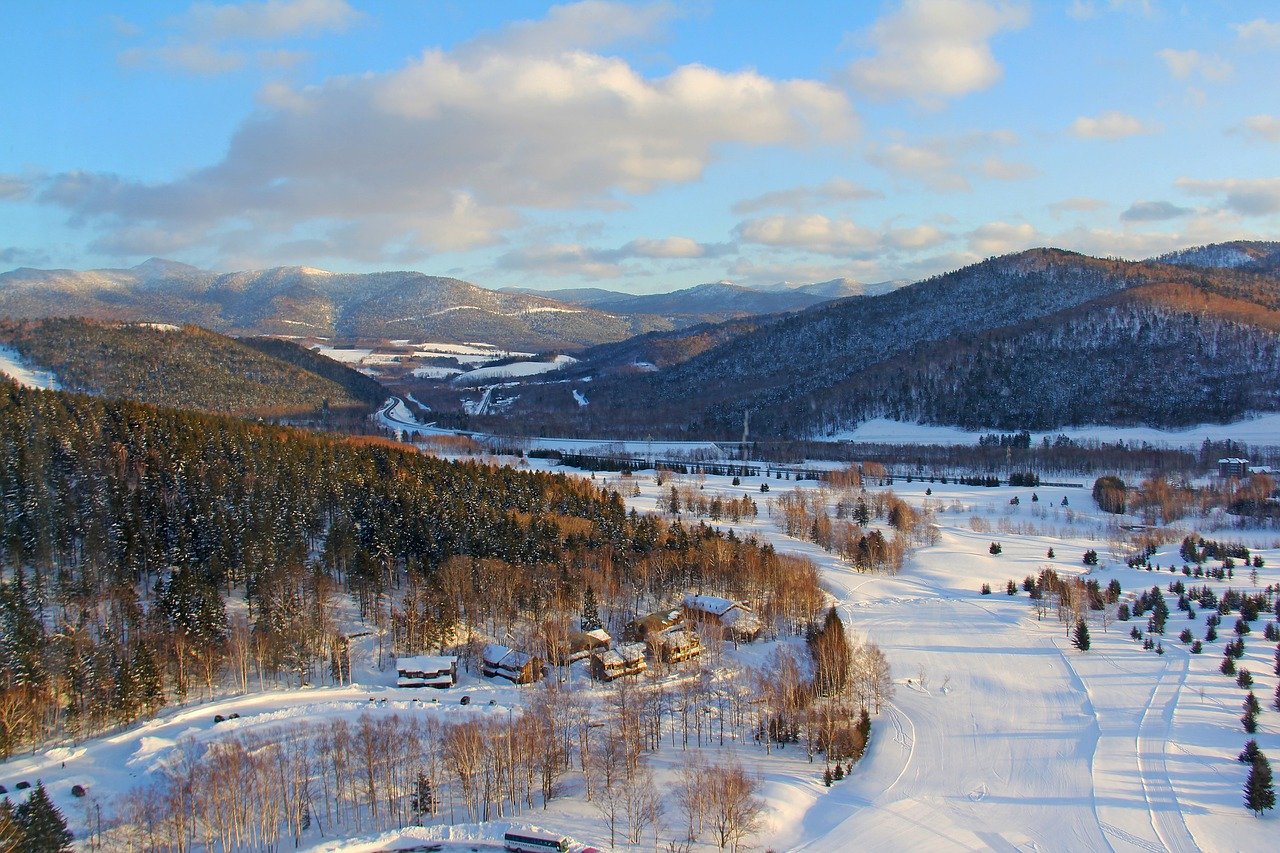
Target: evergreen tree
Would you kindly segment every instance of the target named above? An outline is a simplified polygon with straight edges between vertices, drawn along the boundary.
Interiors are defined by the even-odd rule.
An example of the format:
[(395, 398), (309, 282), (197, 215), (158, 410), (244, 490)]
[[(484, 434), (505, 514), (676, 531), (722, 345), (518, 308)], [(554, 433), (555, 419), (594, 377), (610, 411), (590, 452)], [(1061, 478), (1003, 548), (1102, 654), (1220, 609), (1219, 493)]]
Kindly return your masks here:
[(0, 853), (8, 853), (24, 849), (25, 834), (21, 825), (17, 821), (14, 808), (7, 797), (2, 797), (0, 801)]
[(68, 830), (65, 819), (60, 811), (49, 798), (42, 782), (38, 780), (28, 799), (15, 810), (15, 817), (23, 832), (23, 845), (21, 849), (26, 853), (60, 853), (71, 850), (72, 833)]
[(1084, 620), (1078, 620), (1072, 634), (1071, 643), (1074, 647), (1083, 652), (1090, 649), (1091, 642), (1088, 628)]
[(1244, 788), (1244, 801), (1247, 808), (1254, 812), (1256, 816), (1261, 817), (1263, 812), (1274, 807), (1276, 800), (1271, 767), (1265, 755), (1259, 752), (1253, 758), (1248, 776)]
[(165, 699), (162, 680), (157, 670), (152, 653), (145, 643), (138, 643), (135, 648), (131, 664), (132, 684), (136, 699), (136, 703), (141, 712), (148, 715), (162, 707)]
[(1237, 760), (1242, 763), (1251, 764), (1254, 758), (1260, 751), (1256, 739), (1251, 739), (1246, 742), (1244, 749), (1237, 755)]
[[(1258, 711), (1250, 705), (1247, 698), (1244, 703), (1244, 712), (1240, 718), (1244, 729), (1247, 733), (1252, 734), (1256, 732)], [(1257, 699), (1254, 699), (1255, 704)]]
[(604, 627), (600, 617), (596, 597), (593, 589), (589, 584), (585, 590), (580, 623), (582, 631), (590, 631), (599, 630)]

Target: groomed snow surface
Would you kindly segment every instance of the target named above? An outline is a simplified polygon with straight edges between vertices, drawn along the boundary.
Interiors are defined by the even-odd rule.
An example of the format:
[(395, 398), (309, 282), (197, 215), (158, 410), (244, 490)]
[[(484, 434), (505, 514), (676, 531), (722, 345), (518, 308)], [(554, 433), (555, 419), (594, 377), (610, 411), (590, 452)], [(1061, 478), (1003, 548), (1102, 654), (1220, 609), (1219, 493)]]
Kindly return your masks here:
[[(1179, 430), (1167, 430), (1145, 427), (1121, 427), (1099, 426), (1064, 427), (1050, 431), (1031, 433), (1032, 443), (1039, 443), (1045, 436), (1051, 441), (1061, 434), (1077, 442), (1143, 442), (1171, 448), (1201, 445), (1205, 439), (1217, 441), (1231, 440), (1251, 445), (1270, 446), (1280, 444), (1280, 413), (1270, 413), (1246, 418), (1229, 424), (1204, 424)], [(974, 431), (953, 427), (901, 422), (885, 419), (871, 419), (860, 424), (855, 428), (820, 437), (826, 440), (871, 443), (915, 444), (976, 444), (983, 435), (1010, 431), (996, 428)]]
[(21, 385), (32, 388), (38, 388), (56, 390), (61, 387), (52, 371), (32, 366), (12, 347), (5, 345), (0, 345), (0, 375), (6, 375)]
[[(1104, 564), (1092, 570), (1103, 586), (1116, 577), (1128, 594), (1183, 578), (1166, 570), (1178, 558), (1176, 542), (1154, 556), (1165, 572), (1130, 569), (1114, 557), (1105, 525), (1083, 488), (986, 488), (899, 481), (893, 490), (914, 504), (929, 502), (938, 510), (939, 542), (914, 553), (898, 576), (860, 574), (815, 546), (779, 533), (755, 477), (734, 488), (726, 478), (706, 477), (709, 494), (750, 494), (760, 506), (760, 518), (735, 530), (768, 538), (780, 550), (810, 555), (819, 565), (825, 586), (852, 630), (879, 643), (893, 667), (896, 697), (874, 721), (871, 747), (848, 779), (825, 789), (820, 782), (822, 763), (810, 764), (795, 746), (766, 755), (755, 742), (712, 744), (704, 750), (712, 763), (731, 753), (760, 773), (769, 810), (766, 826), (750, 843), (756, 850), (845, 851), (884, 850), (1274, 850), (1276, 815), (1258, 821), (1241, 804), (1246, 768), (1234, 759), (1247, 738), (1238, 720), (1245, 692), (1216, 670), (1235, 616), (1224, 618), (1220, 639), (1192, 656), (1176, 638), (1184, 625), (1203, 638), (1204, 615), (1192, 621), (1172, 605), (1161, 657), (1128, 638), (1130, 623), (1092, 624), (1092, 651), (1075, 651), (1052, 611), (1040, 622), (1025, 592), (1008, 597), (1003, 586), (1050, 565), (1065, 574), (1081, 573), (1083, 550), (1096, 548)], [(372, 647), (365, 645), (355, 687), (255, 694), (166, 712), (160, 718), (106, 737), (0, 764), (0, 783), (41, 778), (83, 839), (87, 809), (68, 792), (78, 782), (107, 810), (113, 796), (145, 781), (187, 735), (203, 744), (233, 731), (364, 713), (438, 714), (451, 719), (510, 712), (536, 696), (536, 691), (465, 675), (460, 685), (446, 692), (397, 690), (394, 672), (374, 669)], [(516, 818), (604, 848), (608, 830), (571, 778), (562, 797)], [(433, 838), (500, 839), (505, 823), (474, 827), (430, 827), (345, 839), (310, 838), (303, 849), (365, 851), (413, 847)], [(1261, 637), (1265, 615), (1247, 638), (1245, 660), (1263, 708), (1256, 739), (1273, 760), (1280, 760), (1280, 713), (1271, 708), (1273, 646)], [(1215, 539), (1245, 541), (1267, 560), (1258, 584), (1280, 581), (1280, 554), (1273, 534), (1204, 530)], [(652, 477), (636, 477), (619, 489), (638, 510), (653, 510), (664, 497)], [(672, 780), (683, 755), (669, 745), (651, 759), (659, 785)], [(725, 654), (755, 666), (766, 662), (772, 644), (756, 643)], [(1230, 582), (1209, 581), (1214, 589), (1253, 590), (1243, 570)], [(681, 817), (671, 801), (664, 840), (678, 834)], [(772, 493), (817, 484), (770, 480)], [(234, 712), (241, 718), (214, 725), (212, 716)], [(577, 669), (572, 678), (581, 689), (595, 689)], [(599, 483), (617, 487), (617, 475), (596, 475)], [(979, 595), (980, 584), (991, 583), (994, 595)], [(993, 540), (1003, 545), (999, 556), (988, 553)], [(370, 708), (369, 697), (390, 700)]]

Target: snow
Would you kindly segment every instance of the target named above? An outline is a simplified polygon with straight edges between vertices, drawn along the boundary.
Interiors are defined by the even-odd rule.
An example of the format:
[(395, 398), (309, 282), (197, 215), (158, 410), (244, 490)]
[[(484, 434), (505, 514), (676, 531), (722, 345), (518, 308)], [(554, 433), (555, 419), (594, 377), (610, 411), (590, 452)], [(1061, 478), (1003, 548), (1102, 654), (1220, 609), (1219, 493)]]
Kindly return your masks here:
[(442, 379), (457, 375), (463, 372), (460, 369), (452, 368), (429, 366), (425, 366), (412, 369), (412, 374), (415, 378)]
[(469, 371), (453, 378), (453, 382), (459, 384), (470, 384), (493, 380), (538, 375), (561, 369), (570, 364), (576, 363), (577, 359), (566, 355), (556, 355), (552, 361), (522, 361), (496, 366), (484, 367)]
[(17, 350), (7, 345), (0, 344), (0, 373), (9, 377), (20, 385), (31, 388), (38, 388), (52, 390), (59, 390), (60, 386), (53, 372), (33, 366), (20, 355)]
[(579, 407), (584, 407), (588, 405), (589, 401), (583, 393), (577, 389), (572, 389), (571, 392), (575, 401)]
[[(893, 488), (902, 499), (935, 510), (939, 541), (914, 553), (898, 575), (863, 574), (811, 543), (783, 535), (770, 517), (759, 479), (707, 476), (704, 487), (710, 494), (751, 495), (762, 508), (758, 519), (733, 526), (738, 535), (759, 535), (782, 552), (808, 555), (818, 563), (824, 586), (852, 631), (878, 642), (892, 664), (897, 695), (874, 720), (871, 746), (849, 778), (825, 789), (800, 749), (779, 750), (768, 756), (750, 741), (703, 746), (712, 762), (733, 754), (760, 775), (769, 810), (766, 826), (750, 841), (752, 848), (811, 852), (875, 850), (1271, 850), (1276, 816), (1256, 821), (1240, 804), (1245, 767), (1234, 760), (1246, 738), (1238, 722), (1243, 691), (1216, 670), (1229, 630), (1202, 655), (1190, 655), (1176, 638), (1184, 624), (1203, 637), (1204, 618), (1191, 622), (1172, 606), (1162, 657), (1127, 638), (1130, 623), (1092, 624), (1093, 647), (1087, 654), (1074, 650), (1053, 612), (1040, 622), (1025, 593), (1004, 595), (1004, 583), (1051, 566), (1064, 575), (1083, 573), (1080, 554), (1093, 547), (1104, 559), (1092, 573), (1103, 586), (1116, 577), (1128, 593), (1173, 581), (1166, 567), (1177, 560), (1177, 539), (1153, 556), (1163, 573), (1125, 567), (1113, 531), (1082, 489), (962, 486), (898, 481)], [(266, 731), (287, 721), (358, 717), (362, 713), (437, 714), (443, 719), (471, 719), (477, 714), (506, 715), (523, 707), (536, 691), (461, 673), (459, 686), (436, 694), (391, 687), (395, 674), (372, 668), (368, 646), (353, 687), (270, 691), (166, 711), (158, 718), (79, 745), (16, 758), (0, 766), (0, 783), (42, 778), (82, 839), (84, 809), (69, 795), (71, 784), (88, 783), (95, 797), (126, 792), (178, 752), (185, 737), (202, 744), (239, 731)], [(402, 849), (437, 840), (453, 840), (460, 849), (497, 844), (508, 823), (419, 827), (342, 839), (305, 838), (303, 848), (328, 853)], [(573, 783), (535, 817), (539, 826), (599, 845), (609, 832)], [(1264, 708), (1257, 738), (1264, 752), (1280, 759), (1280, 717), (1267, 703), (1277, 683), (1259, 621), (1248, 639), (1245, 660)], [(664, 490), (650, 477), (606, 476), (601, 484), (616, 489), (640, 512), (660, 507)], [(1231, 530), (1215, 538), (1245, 540), (1266, 560), (1258, 585), (1280, 582), (1280, 549), (1274, 533)], [(682, 759), (678, 750), (666, 746), (651, 758), (658, 784), (670, 783)], [(743, 664), (760, 666), (779, 643), (793, 640), (744, 645), (724, 653)], [(818, 489), (818, 483), (772, 480), (770, 489)], [(1232, 582), (1208, 582), (1215, 588), (1254, 589), (1241, 572)], [(574, 689), (594, 690), (577, 665)], [(215, 725), (213, 716), (234, 711), (242, 716)], [(530, 459), (529, 466), (558, 470), (550, 460)], [(979, 595), (980, 584), (990, 582), (996, 594)], [(1003, 544), (1000, 556), (988, 553), (992, 540)], [(384, 413), (404, 416), (393, 400)], [(679, 823), (673, 801), (668, 822)]]
[[(1075, 441), (1119, 442), (1143, 442), (1158, 446), (1177, 447), (1199, 446), (1206, 440), (1230, 440), (1253, 445), (1280, 445), (1280, 412), (1253, 416), (1228, 424), (1204, 424), (1180, 430), (1165, 430), (1147, 427), (1121, 427), (1099, 426), (1068, 427), (1030, 434), (1034, 445), (1047, 436), (1051, 441), (1057, 436), (1064, 435)], [(822, 437), (828, 440), (875, 443), (922, 444), (976, 444), (982, 435), (1009, 431), (994, 428), (974, 431), (953, 427), (901, 422), (884, 419), (871, 419), (854, 428)]]
[(346, 364), (359, 364), (372, 353), (373, 349), (363, 348), (341, 348), (325, 346), (315, 346), (314, 349), (324, 356)]

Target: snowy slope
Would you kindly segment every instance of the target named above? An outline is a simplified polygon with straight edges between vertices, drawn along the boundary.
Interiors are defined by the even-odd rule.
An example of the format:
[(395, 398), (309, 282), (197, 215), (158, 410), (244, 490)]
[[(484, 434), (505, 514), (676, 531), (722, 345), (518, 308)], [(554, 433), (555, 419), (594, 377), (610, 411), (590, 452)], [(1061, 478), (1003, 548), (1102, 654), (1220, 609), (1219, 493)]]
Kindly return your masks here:
[(26, 362), (16, 350), (6, 345), (0, 345), (0, 374), (9, 377), (19, 384), (27, 387), (57, 390), (60, 386), (54, 374), (50, 371), (35, 367)]
[[(1276, 817), (1256, 821), (1239, 802), (1245, 769), (1233, 759), (1246, 739), (1237, 720), (1243, 692), (1215, 669), (1228, 633), (1194, 657), (1175, 638), (1184, 623), (1202, 637), (1205, 624), (1173, 609), (1160, 657), (1128, 639), (1129, 623), (1093, 624), (1093, 650), (1076, 652), (1052, 611), (1040, 622), (1026, 594), (1004, 595), (1004, 583), (1051, 566), (1063, 574), (1082, 573), (1081, 552), (1091, 547), (1103, 554), (1103, 565), (1093, 570), (1102, 584), (1118, 578), (1127, 593), (1169, 583), (1178, 545), (1166, 545), (1153, 559), (1167, 568), (1159, 573), (1129, 568), (1113, 556), (1107, 525), (1081, 488), (982, 488), (922, 482), (895, 484), (896, 494), (937, 512), (939, 543), (920, 549), (897, 576), (861, 574), (815, 545), (780, 534), (756, 479), (733, 486), (726, 478), (710, 476), (704, 488), (713, 494), (754, 496), (762, 508), (759, 518), (734, 529), (769, 539), (780, 551), (810, 555), (819, 565), (825, 587), (854, 631), (877, 641), (892, 663), (897, 696), (874, 721), (871, 747), (848, 780), (824, 789), (800, 749), (765, 754), (758, 744), (743, 742), (706, 746), (712, 760), (731, 753), (760, 773), (770, 815), (753, 848), (812, 852), (877, 850), (1270, 850)], [(507, 715), (527, 702), (534, 691), (466, 676), (459, 688), (415, 702), (423, 694), (397, 689), (366, 660), (351, 688), (267, 692), (178, 710), (110, 736), (0, 764), (0, 782), (43, 778), (79, 833), (85, 829), (83, 804), (69, 797), (70, 785), (85, 782), (104, 803), (145, 778), (176, 752), (184, 736), (203, 744), (232, 732), (363, 713), (437, 714), (454, 720), (477, 714)], [(608, 837), (599, 816), (572, 783), (548, 808), (517, 817), (592, 843)], [(1280, 757), (1280, 715), (1267, 703), (1276, 683), (1258, 622), (1244, 658), (1265, 708), (1257, 739), (1272, 758)], [(307, 842), (317, 850), (368, 851), (409, 847), (450, 834), (446, 827)], [(1217, 536), (1248, 541), (1267, 562), (1257, 583), (1280, 582), (1280, 551), (1274, 536), (1232, 530)], [(663, 493), (650, 476), (622, 480), (641, 489), (628, 503), (643, 511), (659, 507)], [(682, 755), (666, 747), (652, 759), (658, 780), (671, 780)], [(454, 837), (497, 839), (501, 826), (458, 828)], [(755, 643), (736, 653), (743, 662), (764, 662), (769, 646)], [(818, 488), (813, 482), (772, 481), (772, 491)], [(1253, 589), (1243, 574), (1213, 588)], [(242, 718), (215, 725), (213, 715), (233, 711)], [(469, 707), (456, 703), (459, 691), (474, 697)], [(979, 595), (980, 584), (991, 583), (997, 594)], [(998, 557), (987, 552), (991, 541), (1003, 543)], [(609, 474), (601, 484), (617, 488), (620, 478)], [(579, 689), (595, 689), (578, 672)]]

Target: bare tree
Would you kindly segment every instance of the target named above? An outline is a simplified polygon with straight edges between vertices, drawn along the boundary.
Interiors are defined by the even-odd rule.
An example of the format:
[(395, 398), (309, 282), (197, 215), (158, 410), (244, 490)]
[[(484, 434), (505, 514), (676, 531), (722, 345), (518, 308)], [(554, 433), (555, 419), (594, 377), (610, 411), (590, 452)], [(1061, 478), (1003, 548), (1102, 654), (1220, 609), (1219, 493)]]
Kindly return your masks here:
[(710, 824), (719, 849), (738, 849), (744, 839), (759, 829), (766, 804), (757, 794), (760, 784), (758, 778), (746, 772), (744, 768), (735, 762), (710, 768), (704, 778), (707, 820)]

